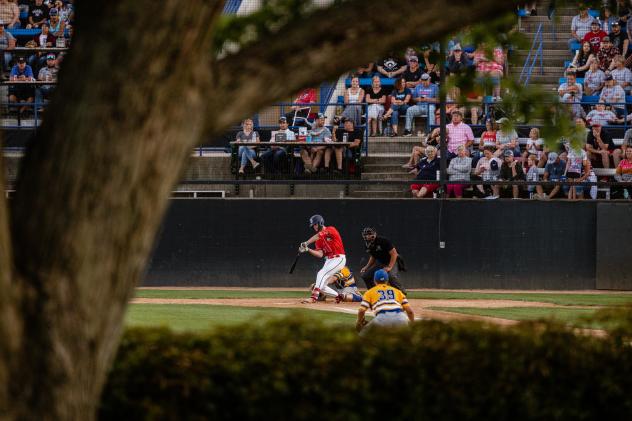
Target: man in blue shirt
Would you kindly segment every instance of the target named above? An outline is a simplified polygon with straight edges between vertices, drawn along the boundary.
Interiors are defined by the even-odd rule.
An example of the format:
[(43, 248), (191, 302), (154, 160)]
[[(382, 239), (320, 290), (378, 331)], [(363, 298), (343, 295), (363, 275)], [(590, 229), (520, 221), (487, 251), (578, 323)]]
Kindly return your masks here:
[(404, 136), (411, 136), (412, 122), (415, 116), (427, 116), (430, 124), (434, 124), (435, 105), (438, 101), (439, 90), (437, 85), (431, 83), (430, 76), (425, 72), (421, 77), (421, 84), (417, 85), (414, 90), (412, 99), (416, 105), (409, 107), (406, 112), (406, 119)]
[[(9, 102), (21, 102), (32, 103), (34, 98), (34, 85), (23, 83), (25, 84), (18, 83), (10, 86), (9, 91)], [(13, 66), (10, 75), (10, 80), (13, 82), (26, 82), (34, 80), (32, 69), (26, 62), (24, 57), (19, 57), (16, 65)], [(19, 110), (20, 115), (28, 109), (29, 105), (22, 105)]]

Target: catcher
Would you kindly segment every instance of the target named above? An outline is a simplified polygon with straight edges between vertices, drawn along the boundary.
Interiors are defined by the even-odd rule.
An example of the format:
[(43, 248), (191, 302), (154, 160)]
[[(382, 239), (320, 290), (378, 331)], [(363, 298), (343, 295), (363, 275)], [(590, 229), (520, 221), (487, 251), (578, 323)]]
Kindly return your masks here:
[[(400, 290), (388, 285), (389, 277), (388, 272), (382, 269), (375, 271), (374, 278), (375, 286), (365, 293), (358, 314), (356, 326), (357, 331), (363, 336), (366, 332), (375, 327), (403, 327), (414, 321), (414, 314), (404, 294)], [(366, 323), (365, 314), (368, 309), (374, 310), (375, 316), (371, 322)]]
[[(335, 303), (346, 302), (362, 302), (362, 296), (358, 289), (353, 275), (349, 268), (346, 265), (344, 268), (327, 279), (327, 285), (331, 285), (339, 294), (335, 297)], [(318, 301), (326, 301), (326, 295), (321, 292), (318, 298)], [(313, 291), (315, 284), (312, 284), (310, 290)]]

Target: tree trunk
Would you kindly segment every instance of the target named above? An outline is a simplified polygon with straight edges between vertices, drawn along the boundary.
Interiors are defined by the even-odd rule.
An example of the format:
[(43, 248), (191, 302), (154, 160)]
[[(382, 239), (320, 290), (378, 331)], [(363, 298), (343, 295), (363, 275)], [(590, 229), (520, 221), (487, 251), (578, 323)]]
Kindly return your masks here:
[[(436, 37), (481, 17), (484, 12), (460, 14), (471, 2), (456, 0), (451, 10), (459, 19), (445, 15), (440, 0), (426, 2), (422, 11), (418, 1), (402, 0), (387, 5), (401, 29), (381, 38), (388, 22), (384, 2), (373, 0), (351, 0), (338, 9), (319, 11), (304, 22), (293, 23), (268, 40), (262, 40), (223, 60), (215, 61), (212, 52), (214, 23), (221, 12), (223, 0), (164, 0), (157, 8), (155, 0), (129, 0), (125, 1), (85, 0), (77, 3), (76, 38), (63, 66), (58, 87), (40, 130), (23, 162), (12, 208), (10, 237), (3, 198), (0, 205), (0, 419), (91, 419), (119, 339), (126, 306), (140, 278), (172, 189), (191, 150), (204, 131), (217, 133), (264, 105), (364, 62), (393, 46)], [(489, 14), (509, 6), (482, 0), (475, 6)], [(280, 49), (280, 41), (292, 47), (302, 37), (306, 37), (307, 49)], [(397, 5), (406, 5), (406, 20)], [(428, 23), (430, 30), (419, 29), (420, 22)], [(300, 63), (316, 66), (297, 70)], [(348, 20), (353, 8), (356, 20)], [(427, 20), (441, 16), (439, 23)], [(427, 13), (426, 21), (416, 17)], [(375, 40), (375, 48), (366, 40)]]

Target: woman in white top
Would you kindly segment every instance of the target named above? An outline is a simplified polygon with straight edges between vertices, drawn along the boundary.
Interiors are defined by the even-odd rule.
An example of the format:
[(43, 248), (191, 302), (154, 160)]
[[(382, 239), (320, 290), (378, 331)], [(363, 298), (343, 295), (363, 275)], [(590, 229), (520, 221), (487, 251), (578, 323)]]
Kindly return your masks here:
[(364, 101), (365, 93), (360, 86), (358, 77), (353, 77), (351, 81), (351, 87), (345, 91), (344, 100), (346, 107), (342, 114), (342, 117), (352, 120), (356, 126), (361, 125), (362, 106), (356, 104), (360, 104)]
[(372, 85), (366, 93), (365, 98), (368, 105), (367, 115), (370, 131), (370, 136), (376, 136), (378, 132), (378, 122), (381, 123), (384, 112), (384, 105), (386, 101), (386, 94), (381, 86), (381, 78), (377, 75), (372, 78)]

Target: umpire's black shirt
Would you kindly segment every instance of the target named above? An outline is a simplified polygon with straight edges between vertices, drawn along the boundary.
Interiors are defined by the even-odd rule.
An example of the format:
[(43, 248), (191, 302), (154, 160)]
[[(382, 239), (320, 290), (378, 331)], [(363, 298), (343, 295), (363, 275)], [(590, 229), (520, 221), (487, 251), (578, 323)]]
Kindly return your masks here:
[(391, 259), (390, 252), (394, 247), (391, 241), (385, 238), (377, 236), (374, 241), (366, 250), (369, 254), (377, 260), (377, 262), (383, 265), (388, 266)]

